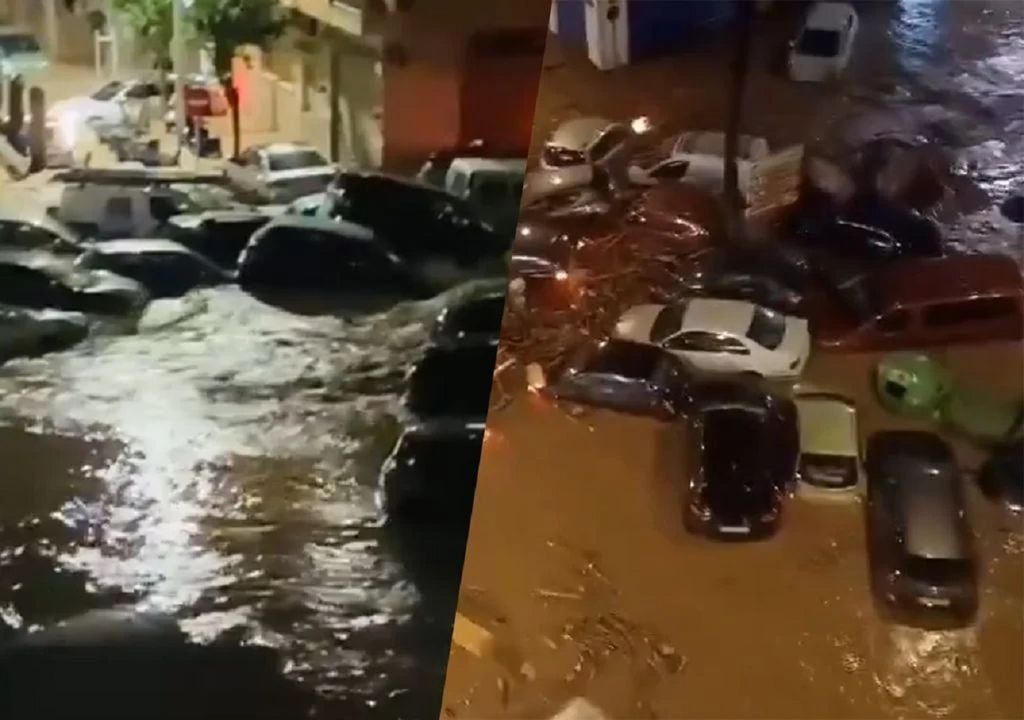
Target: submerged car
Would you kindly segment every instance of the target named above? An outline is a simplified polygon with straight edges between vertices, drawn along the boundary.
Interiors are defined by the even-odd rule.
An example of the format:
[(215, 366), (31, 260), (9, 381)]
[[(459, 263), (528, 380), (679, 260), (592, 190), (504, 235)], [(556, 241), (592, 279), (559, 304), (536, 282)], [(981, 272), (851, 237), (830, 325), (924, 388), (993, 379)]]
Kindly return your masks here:
[(747, 301), (783, 314), (799, 317), (803, 315), (806, 283), (802, 267), (789, 258), (786, 252), (737, 253), (731, 249), (723, 251), (716, 248), (696, 254), (693, 270), (682, 277), (678, 292), (685, 296), (696, 296)]
[(775, 533), (780, 524), (784, 498), (795, 480), (799, 451), (797, 412), (791, 400), (764, 391), (755, 385), (735, 380), (719, 380), (697, 383), (690, 391), (687, 407), (686, 445), (691, 464), (684, 492), (684, 525), (690, 532), (724, 540), (750, 541), (767, 538)]
[(1018, 341), (1024, 336), (1024, 282), (1018, 264), (1010, 256), (978, 254), (924, 259), (905, 259), (888, 264), (874, 273), (858, 274), (840, 284), (827, 296), (823, 294), (808, 304), (812, 338), (823, 349), (859, 352), (911, 349), (931, 346), (990, 341)]
[(229, 180), (242, 191), (269, 202), (288, 203), (300, 197), (326, 189), (337, 173), (337, 167), (331, 164), (316, 148), (304, 143), (270, 143), (250, 147), (237, 158), (225, 163), (225, 173)]
[(273, 216), (263, 211), (222, 210), (174, 216), (169, 221), (169, 237), (216, 263), (221, 269), (234, 270), (237, 266), (239, 257), (254, 233), (268, 223)]
[(500, 331), (505, 304), (506, 295), (505, 291), (496, 291), (481, 296), (471, 297), (457, 304), (447, 307), (438, 314), (432, 334), (433, 342), (438, 343), (448, 343), (472, 341), (484, 341), (496, 339)]
[(140, 283), (104, 270), (91, 270), (75, 267), (73, 261), (42, 253), (14, 252), (0, 252), (0, 303), (38, 309), (49, 308), (107, 315), (137, 314), (143, 310), (149, 299), (149, 295)]
[(51, 310), (36, 310), (0, 305), (0, 364), (17, 357), (31, 357), (68, 348), (83, 340), (89, 334), (89, 323), (87, 317), (82, 313)]
[(809, 10), (798, 38), (791, 44), (788, 61), (790, 79), (800, 82), (821, 82), (839, 77), (849, 63), (853, 45), (859, 26), (857, 12), (851, 4), (839, 2), (817, 2)]
[(406, 391), (404, 403), (407, 410), (420, 418), (439, 417), (469, 417), (483, 419), (487, 414), (498, 346), (497, 339), (484, 341), (449, 344), (433, 346), (426, 353), (409, 371), (406, 378)]
[(972, 623), (978, 608), (977, 571), (972, 536), (967, 516), (962, 481), (951, 449), (939, 436), (922, 431), (883, 431), (868, 437), (865, 458), (868, 486), (868, 531), (872, 585), (879, 603), (901, 623), (928, 628), (959, 627)]
[(798, 490), (804, 495), (815, 497), (850, 497), (852, 493), (863, 489), (858, 422), (856, 408), (852, 402), (840, 396), (826, 393), (800, 393), (795, 399), (799, 421), (800, 453)]
[(594, 347), (585, 348), (574, 357), (552, 385), (546, 388), (546, 393), (559, 402), (607, 409), (669, 421), (675, 420), (686, 397), (691, 374), (678, 358), (653, 346), (618, 340), (608, 340)]
[(526, 157), (528, 153), (524, 147), (519, 149), (496, 147), (482, 141), (475, 141), (462, 146), (451, 147), (436, 151), (430, 155), (416, 176), (417, 181), (440, 188), (444, 188), (448, 171), (455, 159), (520, 159)]
[(471, 205), (443, 190), (405, 179), (374, 172), (347, 171), (339, 174), (332, 185), (325, 216), (368, 227), (400, 257), (411, 262), (432, 258), (451, 258), (466, 267), (504, 255), (509, 249), (511, 237), (498, 232), (481, 220)]
[(20, 198), (12, 193), (0, 200), (0, 251), (8, 250), (43, 251), (60, 255), (77, 255), (89, 247), (89, 243), (67, 225), (47, 213), (42, 205), (34, 202), (32, 198)]
[(93, 270), (107, 270), (132, 279), (142, 284), (153, 298), (178, 297), (196, 288), (221, 284), (231, 280), (230, 276), (205, 257), (174, 241), (158, 239), (141, 239), (137, 240), (117, 240), (100, 243), (76, 259), (76, 266)]
[(483, 421), (448, 418), (413, 425), (406, 429), (381, 469), (376, 497), (378, 506), (390, 522), (416, 522), (449, 521), (466, 524), (471, 513), (485, 428)]
[(984, 495), (991, 500), (1000, 502), (1013, 512), (1024, 512), (1024, 438), (995, 447), (979, 472), (977, 482)]
[(238, 280), (243, 288), (255, 290), (284, 290), (296, 293), (328, 293), (346, 295), (354, 302), (369, 298), (385, 298), (404, 299), (426, 297), (429, 293), (404, 263), (380, 244), (372, 231), (357, 225), (315, 217), (284, 215), (274, 219), (255, 232), (239, 259)]
[(655, 345), (679, 356), (700, 370), (712, 372), (750, 373), (773, 378), (792, 378), (800, 375), (809, 356), (810, 340), (805, 319), (781, 314), (745, 301), (701, 298), (689, 298), (672, 305), (640, 305), (627, 310), (617, 323), (614, 331), (616, 338)]

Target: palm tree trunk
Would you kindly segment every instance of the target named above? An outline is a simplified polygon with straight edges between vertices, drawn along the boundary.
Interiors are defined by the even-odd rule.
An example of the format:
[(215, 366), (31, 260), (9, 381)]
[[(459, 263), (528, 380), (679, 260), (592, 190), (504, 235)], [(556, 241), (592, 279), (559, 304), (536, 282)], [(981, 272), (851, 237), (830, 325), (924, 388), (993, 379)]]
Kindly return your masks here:
[(744, 199), (741, 194), (738, 184), (738, 170), (736, 162), (743, 109), (743, 100), (749, 69), (749, 61), (754, 9), (753, 0), (739, 0), (736, 7), (738, 28), (735, 37), (735, 45), (732, 60), (732, 80), (730, 94), (728, 119), (725, 134), (724, 198), (726, 213), (726, 227), (731, 240), (743, 241), (745, 237)]

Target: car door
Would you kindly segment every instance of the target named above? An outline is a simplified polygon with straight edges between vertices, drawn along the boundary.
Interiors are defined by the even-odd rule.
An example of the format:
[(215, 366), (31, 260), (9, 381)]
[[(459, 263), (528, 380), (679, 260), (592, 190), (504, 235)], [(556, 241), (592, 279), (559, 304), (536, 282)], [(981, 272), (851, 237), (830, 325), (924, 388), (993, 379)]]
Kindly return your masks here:
[(703, 369), (716, 372), (742, 372), (750, 370), (750, 350), (736, 339), (710, 332), (690, 330), (681, 332), (667, 339), (663, 345), (669, 351)]

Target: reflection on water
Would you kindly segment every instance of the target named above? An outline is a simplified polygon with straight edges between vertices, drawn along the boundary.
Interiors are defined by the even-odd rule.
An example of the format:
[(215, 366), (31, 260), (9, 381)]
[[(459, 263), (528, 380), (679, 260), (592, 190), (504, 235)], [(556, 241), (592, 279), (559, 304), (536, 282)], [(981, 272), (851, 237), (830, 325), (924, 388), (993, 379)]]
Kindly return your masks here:
[(898, 717), (945, 717), (955, 710), (968, 682), (973, 695), (979, 692), (978, 681), (984, 682), (981, 669), (978, 665), (979, 651), (975, 630), (971, 629), (938, 632), (920, 630), (899, 626), (892, 626), (879, 653), (881, 663), (876, 664), (875, 681), (891, 703), (892, 713)]
[(138, 607), (175, 613), (197, 640), (223, 636), (280, 647), (291, 671), (343, 705), (391, 718), (398, 707), (429, 703), (441, 681), (452, 600), (421, 594), (379, 525), (372, 495), (377, 469), (398, 431), (401, 413), (397, 397), (404, 371), (422, 350), (429, 321), (449, 298), (399, 306), (388, 313), (354, 320), (294, 316), (264, 305), (232, 287), (153, 304), (138, 335), (99, 338), (66, 353), (10, 364), (0, 370), (0, 419), (13, 427), (0, 428), (0, 466), (16, 474), (0, 484), (0, 616), (8, 632), (44, 624), (84, 609), (128, 601)]

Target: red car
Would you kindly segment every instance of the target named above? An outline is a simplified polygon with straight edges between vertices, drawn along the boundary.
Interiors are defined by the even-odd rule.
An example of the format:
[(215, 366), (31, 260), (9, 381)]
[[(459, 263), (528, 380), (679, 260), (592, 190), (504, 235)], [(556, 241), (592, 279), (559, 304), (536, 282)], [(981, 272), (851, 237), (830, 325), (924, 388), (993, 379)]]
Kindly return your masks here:
[(978, 254), (937, 258), (916, 258), (896, 261), (871, 274), (859, 276), (842, 283), (828, 296), (820, 295), (808, 304), (812, 338), (822, 350), (841, 350), (859, 352), (884, 351), (963, 343), (1020, 340), (1024, 335), (1024, 280), (1019, 266), (1010, 256)]

